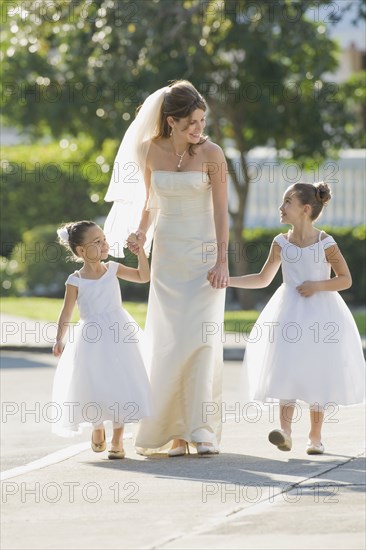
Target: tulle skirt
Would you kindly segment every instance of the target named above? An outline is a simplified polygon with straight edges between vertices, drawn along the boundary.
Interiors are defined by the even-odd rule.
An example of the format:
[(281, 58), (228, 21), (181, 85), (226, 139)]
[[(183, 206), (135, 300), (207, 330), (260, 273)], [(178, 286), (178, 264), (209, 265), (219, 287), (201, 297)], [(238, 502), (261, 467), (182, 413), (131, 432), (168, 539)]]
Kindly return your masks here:
[(251, 398), (262, 402), (280, 399), (287, 400), (297, 399), (309, 403), (348, 405), (364, 402), (365, 397), (365, 362), (360, 337), (352, 315), (341, 296), (336, 292), (319, 292), (308, 298), (301, 297), (295, 288), (283, 283), (270, 300), (260, 315), (249, 336), (244, 359), (244, 365), (249, 378)]
[(54, 380), (52, 400), (56, 411), (52, 431), (64, 437), (80, 433), (81, 427), (92, 424), (98, 425), (105, 421), (111, 421), (121, 424), (138, 422), (140, 419), (152, 415), (151, 406), (150, 387), (143, 358), (144, 352), (142, 346), (143, 333), (131, 316), (122, 307), (117, 310), (80, 321), (75, 328), (70, 327), (68, 341), (58, 364)]

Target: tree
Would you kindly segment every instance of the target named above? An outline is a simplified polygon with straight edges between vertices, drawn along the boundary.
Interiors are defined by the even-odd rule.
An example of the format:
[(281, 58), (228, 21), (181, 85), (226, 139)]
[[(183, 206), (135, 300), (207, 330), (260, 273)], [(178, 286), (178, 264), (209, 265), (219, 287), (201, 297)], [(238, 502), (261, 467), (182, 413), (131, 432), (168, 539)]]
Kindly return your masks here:
[[(288, 160), (294, 159), (304, 167), (320, 162), (343, 146), (360, 146), (362, 126), (357, 119), (357, 112), (345, 93), (345, 87), (333, 83), (325, 77), (337, 67), (337, 46), (328, 36), (327, 28), (342, 17), (342, 9), (334, 13), (332, 1), (246, 0), (207, 1), (197, 0), (173, 2), (169, 0), (135, 1), (98, 0), (84, 2), (27, 2), (27, 12), (6, 11), (5, 57), (3, 94), (8, 120), (15, 121), (38, 136), (48, 132), (56, 136), (84, 132), (93, 137), (97, 149), (108, 138), (116, 138), (116, 146), (134, 114), (135, 109), (148, 93), (176, 78), (189, 78), (206, 97), (212, 114), (209, 118), (209, 132), (225, 151), (229, 139), (237, 153), (236, 167), (231, 157), (227, 159), (238, 202), (237, 210), (230, 212), (235, 241), (242, 244), (245, 210), (252, 177), (248, 164), (248, 154), (254, 147), (269, 145), (276, 148)], [(347, 93), (361, 104), (361, 81), (348, 82)], [(234, 264), (238, 274), (246, 271), (245, 256), (241, 255), (241, 262)], [(322, 17), (320, 7), (329, 8)], [(344, 2), (344, 12), (351, 2)]]

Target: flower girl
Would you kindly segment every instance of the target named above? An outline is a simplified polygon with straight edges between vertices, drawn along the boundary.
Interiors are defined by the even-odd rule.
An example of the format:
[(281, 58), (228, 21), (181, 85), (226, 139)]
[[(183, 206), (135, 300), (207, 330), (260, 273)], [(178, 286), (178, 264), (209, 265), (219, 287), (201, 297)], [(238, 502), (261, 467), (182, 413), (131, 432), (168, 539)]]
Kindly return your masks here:
[[(53, 390), (53, 400), (61, 410), (60, 418), (53, 424), (53, 431), (59, 435), (68, 436), (81, 431), (80, 427), (85, 424), (93, 424), (91, 446), (94, 452), (103, 452), (106, 448), (104, 421), (113, 421), (113, 436), (108, 454), (109, 459), (124, 458), (123, 439), (124, 423), (134, 422), (151, 415), (150, 389), (139, 340), (139, 327), (130, 315), (121, 306), (121, 297), (118, 278), (139, 283), (149, 282), (149, 265), (142, 246), (138, 253), (139, 264), (137, 270), (112, 261), (106, 262), (109, 247), (102, 229), (92, 221), (78, 221), (65, 225), (58, 230), (59, 242), (70, 251), (74, 259), (84, 262), (81, 268), (67, 278), (64, 302), (58, 321), (57, 338), (53, 347), (53, 354), (60, 357), (55, 376)], [(76, 301), (80, 312), (81, 321), (74, 327), (70, 322)], [(63, 341), (69, 328), (69, 338), (65, 346)]]
[[(244, 362), (248, 369), (253, 398), (260, 401), (280, 400), (280, 429), (274, 429), (269, 434), (269, 441), (282, 451), (290, 451), (292, 446), (291, 431), (296, 399), (306, 402), (310, 408), (310, 429), (306, 451), (310, 454), (322, 454), (324, 450), (321, 434), (325, 406), (329, 403), (340, 405), (353, 405), (364, 401), (365, 365), (360, 337), (351, 313), (338, 292), (351, 286), (351, 276), (346, 262), (333, 238), (313, 226), (324, 206), (331, 198), (329, 186), (322, 182), (317, 184), (297, 183), (286, 189), (280, 209), (280, 222), (292, 226), (287, 234), (279, 234), (274, 240), (267, 260), (260, 273), (230, 278), (230, 286), (244, 288), (261, 288), (269, 286), (282, 263), (283, 283), (270, 300), (259, 317), (250, 336), (246, 349)], [(330, 278), (331, 268), (336, 276)]]

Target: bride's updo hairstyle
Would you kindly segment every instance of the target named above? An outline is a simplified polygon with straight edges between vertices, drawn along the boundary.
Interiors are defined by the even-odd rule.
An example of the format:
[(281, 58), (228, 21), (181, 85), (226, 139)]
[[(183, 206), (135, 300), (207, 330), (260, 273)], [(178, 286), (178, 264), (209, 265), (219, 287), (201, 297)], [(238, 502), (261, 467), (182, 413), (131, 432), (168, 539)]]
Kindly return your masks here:
[[(204, 99), (191, 82), (184, 80), (179, 80), (172, 83), (169, 88), (165, 93), (160, 114), (157, 131), (153, 139), (169, 138), (171, 134), (171, 128), (167, 120), (167, 116), (171, 116), (177, 121), (183, 118), (188, 118), (196, 109), (207, 110), (207, 105)], [(198, 144), (191, 144), (188, 149), (189, 155), (193, 156), (195, 147), (205, 142), (208, 136), (203, 136)]]
[(302, 205), (309, 204), (311, 207), (311, 220), (315, 221), (320, 215), (324, 206), (326, 206), (331, 198), (331, 191), (329, 186), (323, 182), (319, 182), (314, 184), (304, 183), (297, 183), (290, 187), (296, 194), (297, 197)]

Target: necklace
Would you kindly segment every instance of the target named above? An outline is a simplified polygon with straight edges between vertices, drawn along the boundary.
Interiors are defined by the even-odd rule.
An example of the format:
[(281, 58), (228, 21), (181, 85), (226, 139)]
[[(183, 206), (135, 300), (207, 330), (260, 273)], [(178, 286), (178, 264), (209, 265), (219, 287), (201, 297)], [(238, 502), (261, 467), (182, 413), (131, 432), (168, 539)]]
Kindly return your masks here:
[(172, 144), (175, 154), (175, 155), (179, 157), (179, 161), (177, 167), (179, 169), (180, 169), (182, 162), (183, 159), (188, 150), (188, 146), (181, 155), (179, 153), (175, 151), (174, 143), (172, 139)]

